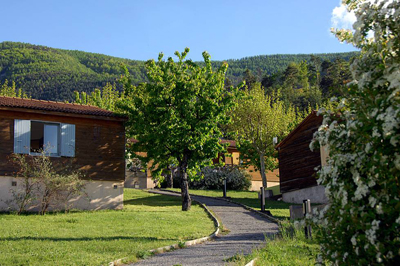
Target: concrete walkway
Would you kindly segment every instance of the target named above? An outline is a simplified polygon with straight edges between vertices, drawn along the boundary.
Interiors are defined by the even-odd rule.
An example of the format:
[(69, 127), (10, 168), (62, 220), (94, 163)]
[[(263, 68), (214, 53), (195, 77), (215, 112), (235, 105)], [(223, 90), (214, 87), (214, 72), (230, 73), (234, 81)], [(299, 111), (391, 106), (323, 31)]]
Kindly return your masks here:
[[(252, 252), (251, 250), (265, 243), (265, 236), (269, 236), (278, 232), (278, 225), (255, 213), (245, 209), (241, 206), (218, 199), (192, 196), (193, 199), (206, 205), (209, 209), (213, 211), (225, 228), (231, 231), (226, 235), (222, 235), (211, 241), (166, 253), (156, 255), (148, 259), (140, 261), (133, 265), (137, 266), (148, 265), (163, 265), (167, 266), (178, 265), (229, 265), (225, 260), (232, 257), (237, 254), (242, 254), (246, 255)], [(160, 191), (156, 193), (176, 196), (178, 194)]]

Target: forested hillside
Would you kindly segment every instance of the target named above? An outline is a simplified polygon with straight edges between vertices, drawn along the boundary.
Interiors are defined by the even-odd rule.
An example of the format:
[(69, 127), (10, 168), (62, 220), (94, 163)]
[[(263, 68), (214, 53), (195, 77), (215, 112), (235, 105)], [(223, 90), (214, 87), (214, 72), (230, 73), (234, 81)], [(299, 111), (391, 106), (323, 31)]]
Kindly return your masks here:
[[(127, 66), (131, 74), (133, 82), (138, 83), (145, 81), (146, 77), (143, 61), (139, 61), (119, 58), (104, 55), (78, 51), (56, 49), (43, 46), (11, 42), (2, 42), (0, 46), (0, 84), (6, 80), (15, 82), (17, 88), (21, 88), (33, 98), (53, 100), (74, 100), (74, 91), (90, 92), (99, 87), (103, 87), (108, 83), (116, 83), (122, 72), (120, 67), (121, 63)], [(238, 84), (246, 75), (246, 69), (249, 69), (256, 80), (260, 81), (271, 75), (285, 71), (291, 62), (298, 63), (310, 60), (311, 55), (269, 55), (249, 57), (240, 59), (226, 60), (229, 64), (227, 79), (227, 84)], [(337, 54), (320, 54), (316, 55), (323, 61), (333, 62), (337, 58), (347, 61), (357, 53), (339, 53)], [(213, 66), (220, 66), (222, 62), (214, 61)], [(118, 83), (116, 88), (121, 88)]]

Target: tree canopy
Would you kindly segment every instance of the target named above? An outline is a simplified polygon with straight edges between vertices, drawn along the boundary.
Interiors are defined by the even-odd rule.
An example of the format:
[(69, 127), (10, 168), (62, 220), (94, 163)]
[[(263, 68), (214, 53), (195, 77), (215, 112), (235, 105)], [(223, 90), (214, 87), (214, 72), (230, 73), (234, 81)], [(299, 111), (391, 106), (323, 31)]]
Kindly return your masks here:
[(302, 118), (301, 113), (297, 112), (292, 106), (286, 107), (283, 101), (279, 99), (278, 95), (272, 96), (266, 95), (259, 82), (253, 85), (254, 86), (244, 92), (245, 94), (244, 98), (240, 99), (233, 113), (233, 122), (230, 127), (231, 130), (235, 131), (237, 135), (238, 147), (245, 166), (252, 165), (260, 171), (263, 183), (263, 187), (267, 187), (267, 183), (265, 171), (268, 170), (272, 171), (278, 167), (273, 140), (276, 136), (278, 140), (282, 140), (297, 124)]
[(176, 63), (170, 56), (165, 62), (161, 52), (157, 61), (151, 60), (146, 62), (148, 82), (135, 87), (127, 70), (122, 80), (124, 88), (124, 99), (118, 104), (119, 108), (129, 115), (127, 134), (139, 140), (128, 148), (133, 156), (138, 151), (147, 151), (147, 156), (141, 159), (145, 162), (152, 160), (155, 170), (161, 170), (169, 164), (169, 157), (176, 161), (181, 182), (182, 210), (190, 210), (191, 201), (188, 189), (188, 178), (192, 177), (202, 166), (211, 165), (212, 159), (216, 158), (218, 153), (225, 151), (225, 147), (219, 142), (222, 135), (219, 125), (230, 123), (229, 114), (235, 105), (238, 90), (232, 87), (228, 91), (224, 86), (225, 74), (228, 66), (225, 62), (218, 69), (213, 70), (210, 59), (210, 55), (206, 52), (203, 53), (204, 65), (200, 66), (190, 60), (185, 59), (190, 49), (186, 48), (184, 52), (175, 54), (179, 59)]

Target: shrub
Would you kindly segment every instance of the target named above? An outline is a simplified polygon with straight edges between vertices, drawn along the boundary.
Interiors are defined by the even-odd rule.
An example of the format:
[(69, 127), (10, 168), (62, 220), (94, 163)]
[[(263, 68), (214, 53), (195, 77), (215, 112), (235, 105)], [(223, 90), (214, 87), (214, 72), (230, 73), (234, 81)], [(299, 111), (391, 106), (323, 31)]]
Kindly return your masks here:
[(357, 20), (353, 26), (354, 32), (342, 30), (335, 32), (342, 41), (352, 42), (361, 51), (361, 55), (350, 65), (354, 80), (349, 87), (348, 96), (340, 102), (335, 112), (320, 110), (324, 117), (323, 123), (314, 137), (311, 148), (328, 145), (330, 151), (328, 165), (323, 167), (319, 174), (318, 183), (325, 186), (330, 203), (325, 211), (313, 220), (324, 227), (319, 232), (322, 260), (328, 260), (334, 265), (399, 265), (400, 259), (400, 186), (399, 182), (400, 170), (400, 24), (400, 1), (369, 1), (347, 0), (348, 7), (356, 12)]
[(67, 167), (64, 170), (69, 172), (64, 174), (59, 171), (56, 171), (49, 157), (43, 151), (41, 155), (32, 157), (20, 154), (13, 154), (13, 160), (19, 168), (19, 171), (15, 175), (23, 179), (22, 190), (12, 190), (13, 200), (18, 205), (18, 214), (20, 214), (26, 210), (28, 206), (36, 204), (39, 210), (39, 213), (43, 215), (48, 211), (49, 207), (58, 207), (62, 206), (67, 211), (71, 206), (68, 205), (68, 201), (73, 197), (83, 193), (84, 191), (85, 182), (80, 177), (80, 173), (73, 171), (68, 171)]
[(251, 185), (250, 177), (248, 173), (244, 170), (239, 169), (238, 167), (232, 166), (224, 166), (226, 167), (215, 168), (211, 168), (207, 167), (202, 169), (201, 173), (203, 176), (202, 178), (190, 182), (189, 187), (193, 189), (222, 189), (224, 184), (223, 182), (225, 178), (227, 181), (227, 189), (232, 190), (248, 190)]

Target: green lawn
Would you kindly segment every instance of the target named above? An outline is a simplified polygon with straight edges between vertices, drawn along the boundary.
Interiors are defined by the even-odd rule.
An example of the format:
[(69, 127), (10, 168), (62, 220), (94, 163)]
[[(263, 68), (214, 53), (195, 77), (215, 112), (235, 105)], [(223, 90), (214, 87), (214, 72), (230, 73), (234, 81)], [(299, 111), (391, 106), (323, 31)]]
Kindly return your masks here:
[(105, 265), (109, 262), (124, 257), (128, 257), (128, 261), (134, 261), (148, 250), (208, 235), (214, 231), (214, 225), (205, 212), (200, 206), (194, 205), (189, 212), (181, 212), (181, 198), (150, 194), (139, 190), (125, 189), (124, 193), (125, 205), (124, 210), (84, 211), (76, 211), (68, 214), (62, 213), (53, 213), (42, 216), (34, 214), (18, 216), (14, 214), (0, 214), (0, 265)]
[(280, 228), (281, 235), (277, 235), (272, 239), (267, 241), (265, 247), (255, 251), (247, 257), (239, 256), (234, 260), (236, 265), (244, 265), (254, 258), (257, 258), (255, 265), (257, 266), (280, 265), (284, 266), (299, 265), (315, 265), (316, 257), (319, 251), (319, 245), (315, 239), (305, 239), (303, 228), (298, 228), (297, 230), (293, 230), (293, 224), (286, 222)]
[[(227, 191), (227, 196), (231, 198), (231, 200), (240, 203), (244, 204), (255, 209), (260, 210), (260, 201), (258, 198), (258, 193), (251, 191)], [(294, 204), (285, 203), (278, 201), (266, 200), (266, 210), (269, 210), (273, 216), (279, 219), (286, 219), (290, 217), (289, 206)], [(215, 197), (222, 197), (224, 193), (220, 190), (190, 190), (189, 193), (195, 195), (199, 195)], [(180, 192), (180, 189), (172, 189), (172, 190)]]

